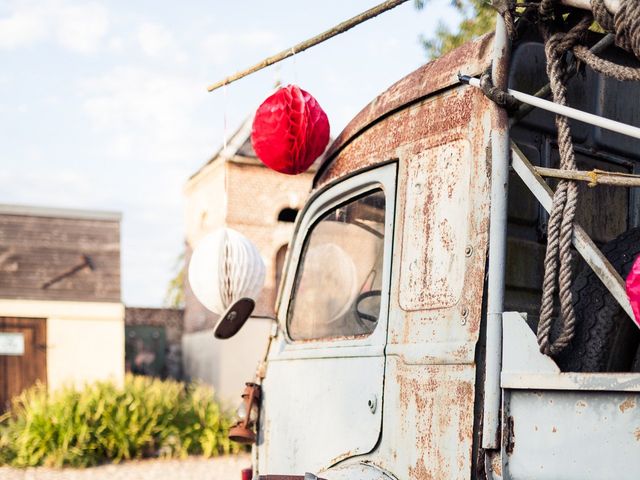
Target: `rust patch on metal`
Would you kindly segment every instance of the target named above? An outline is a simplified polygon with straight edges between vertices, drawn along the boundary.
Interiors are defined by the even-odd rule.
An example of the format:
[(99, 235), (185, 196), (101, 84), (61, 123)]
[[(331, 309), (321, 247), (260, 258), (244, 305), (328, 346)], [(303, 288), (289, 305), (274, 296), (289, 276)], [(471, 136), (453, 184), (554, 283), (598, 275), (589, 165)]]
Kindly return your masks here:
[(461, 137), (454, 131), (465, 129), (471, 121), (471, 113), (477, 100), (486, 101), (478, 89), (464, 89), (451, 91), (399, 111), (373, 126), (350, 142), (324, 170), (316, 180), (316, 188), (358, 169), (373, 165), (397, 157), (397, 148), (404, 145), (409, 146), (408, 154), (417, 153), (427, 148), (450, 142), (454, 137)]
[(636, 399), (633, 397), (629, 397), (622, 402), (619, 406), (620, 411), (623, 413), (628, 410), (636, 407)]
[(640, 442), (640, 427), (634, 431), (634, 435), (636, 439), (636, 440)]
[(505, 446), (505, 450), (508, 456), (513, 453), (515, 446), (514, 421), (513, 416), (509, 416), (506, 421), (504, 426), (505, 430), (504, 433), (504, 437), (506, 441)]
[(462, 70), (472, 75), (480, 74), (490, 62), (491, 48), (493, 41), (493, 33), (482, 36), (474, 41), (467, 43), (450, 53), (423, 66), (397, 82), (367, 105), (344, 129), (329, 148), (326, 155), (326, 161), (319, 169), (317, 178), (314, 184), (324, 176), (324, 170), (331, 164), (336, 153), (340, 150), (359, 133), (382, 117), (386, 115), (433, 93), (459, 83), (457, 73)]
[(407, 466), (408, 479), (423, 479), (459, 478), (461, 472), (467, 471), (471, 465), (471, 443), (473, 431), (473, 409), (474, 387), (471, 379), (465, 380), (470, 367), (465, 365), (431, 365), (409, 366), (399, 364), (395, 375), (399, 389), (399, 400), (401, 424), (400, 429), (404, 444), (415, 445), (417, 455), (414, 463)]
[(410, 478), (418, 480), (430, 480), (435, 478), (427, 469), (423, 460), (419, 460), (415, 466), (409, 468)]
[(500, 455), (496, 454), (491, 456), (491, 470), (499, 477), (503, 476), (502, 475), (502, 464)]

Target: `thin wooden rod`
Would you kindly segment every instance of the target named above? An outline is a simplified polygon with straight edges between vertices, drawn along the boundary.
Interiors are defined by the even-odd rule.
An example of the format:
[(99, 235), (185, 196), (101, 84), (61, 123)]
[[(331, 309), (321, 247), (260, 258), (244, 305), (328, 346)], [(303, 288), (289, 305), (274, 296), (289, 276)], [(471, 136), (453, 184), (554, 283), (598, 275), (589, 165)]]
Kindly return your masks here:
[(283, 60), (327, 40), (352, 28), (378, 15), (394, 8), (408, 1), (409, 0), (388, 0), (380, 4), (331, 28), (326, 31), (267, 58), (249, 68), (239, 72), (211, 85), (207, 88), (209, 92), (213, 91), (217, 89)]
[(542, 167), (535, 167), (536, 172), (543, 177), (547, 177), (571, 180), (589, 182), (589, 186), (593, 187), (599, 184), (624, 187), (640, 187), (640, 175), (629, 174), (617, 172), (610, 172), (596, 169), (589, 171), (573, 171)]

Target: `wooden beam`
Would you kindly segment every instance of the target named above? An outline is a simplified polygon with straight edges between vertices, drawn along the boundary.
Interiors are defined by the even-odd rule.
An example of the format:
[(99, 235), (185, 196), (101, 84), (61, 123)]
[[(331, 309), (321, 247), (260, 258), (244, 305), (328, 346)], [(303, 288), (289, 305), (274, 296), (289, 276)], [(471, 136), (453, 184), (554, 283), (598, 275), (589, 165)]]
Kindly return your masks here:
[(589, 186), (594, 187), (598, 185), (605, 185), (625, 187), (640, 187), (640, 175), (629, 174), (617, 172), (609, 172), (596, 169), (589, 171), (575, 171), (541, 167), (534, 167), (539, 176), (562, 179), (589, 182)]

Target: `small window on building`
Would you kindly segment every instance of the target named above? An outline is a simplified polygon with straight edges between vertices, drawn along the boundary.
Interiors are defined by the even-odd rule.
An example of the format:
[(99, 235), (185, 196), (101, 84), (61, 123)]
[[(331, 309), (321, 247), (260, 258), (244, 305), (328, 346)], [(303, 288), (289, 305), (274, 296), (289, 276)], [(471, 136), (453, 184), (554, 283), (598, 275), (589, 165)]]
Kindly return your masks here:
[(298, 209), (287, 208), (285, 208), (279, 212), (278, 217), (278, 221), (281, 222), (286, 222), (291, 223), (295, 222), (296, 217), (298, 213)]
[(297, 340), (367, 336), (375, 330), (380, 314), (384, 241), (385, 199), (383, 191), (378, 189), (326, 213), (311, 229), (306, 238), (299, 264), (288, 316), (288, 331), (291, 338)]

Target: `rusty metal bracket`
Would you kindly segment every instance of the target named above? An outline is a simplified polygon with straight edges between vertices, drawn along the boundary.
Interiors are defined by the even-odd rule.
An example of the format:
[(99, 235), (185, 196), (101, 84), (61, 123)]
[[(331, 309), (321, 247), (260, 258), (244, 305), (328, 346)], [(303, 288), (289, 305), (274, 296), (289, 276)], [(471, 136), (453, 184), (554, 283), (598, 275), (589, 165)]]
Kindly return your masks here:
[[(627, 297), (624, 281), (620, 275), (602, 253), (589, 236), (579, 224), (575, 224), (574, 230), (573, 243), (576, 249), (631, 319), (634, 319), (633, 311)], [(551, 212), (553, 191), (543, 179), (519, 148), (512, 141), (511, 146), (513, 168), (546, 211)]]

